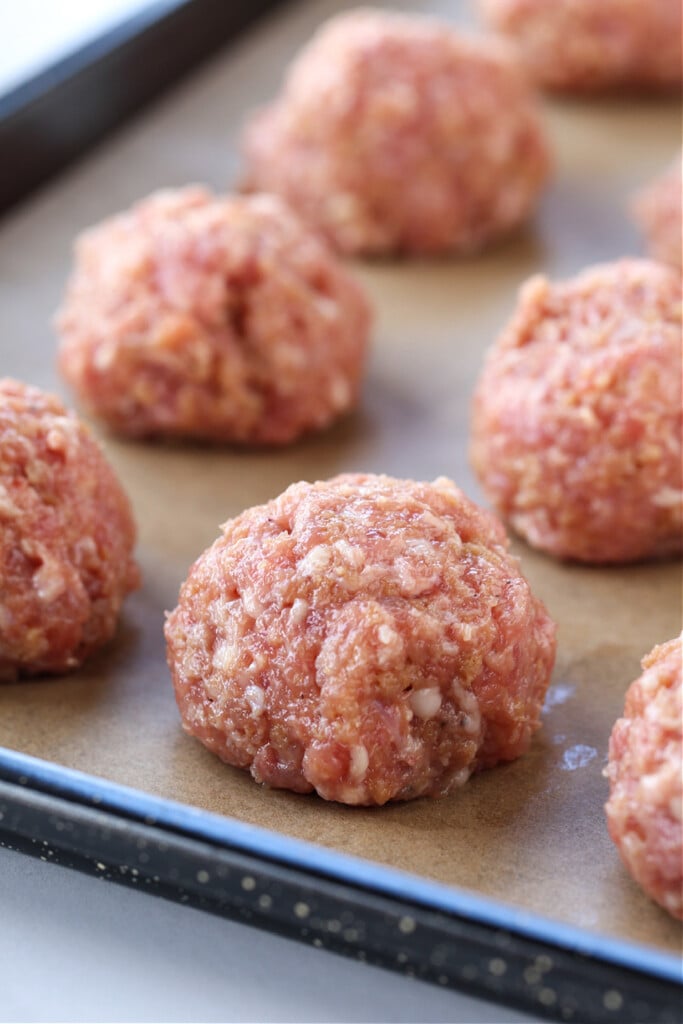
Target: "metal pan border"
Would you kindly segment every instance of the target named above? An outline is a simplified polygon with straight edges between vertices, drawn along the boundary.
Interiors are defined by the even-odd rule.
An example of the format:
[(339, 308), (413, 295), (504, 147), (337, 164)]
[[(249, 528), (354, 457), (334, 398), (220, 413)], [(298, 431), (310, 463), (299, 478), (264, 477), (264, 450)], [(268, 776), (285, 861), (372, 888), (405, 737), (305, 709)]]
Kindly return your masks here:
[(346, 955), (555, 1020), (596, 1024), (642, 1022), (678, 1024), (682, 995), (680, 961), (675, 956), (557, 923), (526, 911), (227, 818), (159, 798), (0, 747), (0, 839), (2, 845)]
[(236, 38), (254, 20), (289, 0), (155, 0), (149, 7), (107, 31), (0, 97), (0, 151), (4, 155), (0, 180), (0, 214), (10, 209), (112, 132), (214, 52)]

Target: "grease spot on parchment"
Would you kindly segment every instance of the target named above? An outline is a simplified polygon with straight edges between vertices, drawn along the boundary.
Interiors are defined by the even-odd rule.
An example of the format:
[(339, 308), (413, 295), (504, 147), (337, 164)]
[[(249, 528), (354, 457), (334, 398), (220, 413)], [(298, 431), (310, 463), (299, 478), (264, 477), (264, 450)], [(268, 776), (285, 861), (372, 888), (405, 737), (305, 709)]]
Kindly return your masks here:
[(554, 707), (564, 704), (575, 692), (575, 685), (568, 683), (559, 683), (550, 687), (547, 692), (542, 710), (543, 714), (547, 713)]
[(563, 770), (572, 771), (584, 767), (593, 761), (598, 756), (596, 748), (581, 744), (579, 744), (567, 749), (563, 755), (561, 767)]

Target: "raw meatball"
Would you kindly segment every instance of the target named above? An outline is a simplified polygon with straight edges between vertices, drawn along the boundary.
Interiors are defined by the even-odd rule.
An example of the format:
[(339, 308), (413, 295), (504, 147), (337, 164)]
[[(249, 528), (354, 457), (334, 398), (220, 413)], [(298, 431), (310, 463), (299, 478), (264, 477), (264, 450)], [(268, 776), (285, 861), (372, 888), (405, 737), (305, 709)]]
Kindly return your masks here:
[(281, 98), (254, 117), (245, 135), (249, 187), (280, 193), (340, 250), (347, 253), (427, 253), (476, 250), (527, 219), (549, 170), (549, 158), (535, 106), (522, 73), (507, 51), (494, 41), (469, 39), (436, 21), (366, 10), (343, 14), (322, 27), (290, 69)]
[(535, 0), (479, 0), (482, 13), (490, 25), (513, 43), (533, 79), (547, 88), (569, 92), (583, 92), (616, 90), (624, 87), (649, 90), (676, 90), (681, 82), (681, 0)]
[(683, 226), (682, 203), (682, 160), (680, 156), (669, 169), (638, 194), (633, 205), (633, 212), (647, 239), (650, 255), (656, 259), (680, 269), (682, 264), (682, 244)]
[(682, 636), (655, 648), (642, 660), (643, 673), (627, 690), (624, 716), (616, 722), (610, 739), (607, 775), (610, 782), (610, 796), (606, 809), (609, 832), (628, 871), (648, 895), (674, 916), (683, 919), (683, 852), (682, 848), (683, 756), (683, 723), (681, 652)]
[(327, 482), (294, 484), (271, 503), (250, 509), (223, 527), (223, 535), (195, 563), (166, 626), (168, 657), (184, 728), (225, 761), (250, 771), (256, 781), (349, 804), (373, 805), (417, 796), (443, 796), (478, 770), (524, 754), (535, 731), (554, 660), (556, 629), (509, 554), (503, 526), (444, 478), (429, 484), (368, 475), (344, 475)]
[(135, 531), (129, 503), (105, 457), (86, 427), (53, 396), (6, 378), (0, 381), (0, 681), (14, 680), (17, 676), (65, 672), (78, 666), (113, 635), (123, 598), (140, 583), (133, 555)]
[(324, 428), (356, 403), (363, 369), (370, 315), (364, 294), (316, 237), (276, 197), (214, 197), (199, 186), (157, 193), (130, 210), (86, 232), (78, 242), (76, 267), (57, 323), (62, 335), (60, 369), (93, 415), (102, 417), (115, 431), (132, 436), (170, 436), (232, 442), (284, 444), (307, 432)]
[(539, 275), (523, 285), (516, 313), (489, 354), (474, 397), (471, 458), (484, 490), (500, 513), (532, 545), (560, 557), (598, 563), (624, 562), (679, 553), (682, 545), (681, 488), (681, 292), (677, 274), (665, 266), (647, 261), (627, 260), (589, 268), (574, 279), (554, 285)]

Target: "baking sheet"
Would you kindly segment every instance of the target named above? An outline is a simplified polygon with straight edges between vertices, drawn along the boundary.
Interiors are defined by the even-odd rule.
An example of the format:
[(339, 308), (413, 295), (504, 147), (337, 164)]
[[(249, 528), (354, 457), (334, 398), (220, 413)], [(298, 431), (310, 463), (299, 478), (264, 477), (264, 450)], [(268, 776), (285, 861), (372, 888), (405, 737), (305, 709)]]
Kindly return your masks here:
[[(294, 480), (323, 478), (342, 471), (366, 470), (427, 479), (444, 473), (482, 501), (466, 459), (469, 398), (485, 349), (510, 313), (519, 282), (540, 269), (555, 277), (574, 273), (587, 263), (639, 252), (640, 243), (624, 212), (629, 193), (668, 162), (680, 141), (677, 103), (627, 101), (544, 104), (559, 169), (532, 226), (477, 259), (354, 265), (378, 309), (372, 360), (360, 412), (327, 433), (282, 452), (123, 443), (103, 435), (106, 450), (131, 496), (139, 526), (144, 588), (128, 601), (116, 640), (73, 677), (0, 686), (0, 744), (111, 780), (486, 895), (583, 928), (673, 951), (680, 950), (680, 927), (639, 892), (626, 874), (606, 833), (602, 808), (608, 790), (602, 774), (609, 732), (645, 651), (681, 630), (680, 565), (670, 563), (604, 570), (561, 565), (515, 542), (525, 573), (560, 625), (558, 660), (542, 729), (525, 759), (478, 776), (449, 798), (370, 809), (347, 808), (256, 786), (248, 776), (223, 765), (181, 731), (164, 659), (162, 613), (173, 606), (189, 564), (217, 535), (218, 524), (246, 507), (273, 497)], [(291, 55), (323, 18), (347, 5), (316, 1), (287, 7), (142, 118), (0, 227), (0, 299), (4, 326), (0, 371), (65, 394), (54, 370), (55, 339), (49, 321), (62, 293), (75, 232), (158, 187), (203, 180), (220, 190), (236, 178), (240, 162), (234, 142), (246, 109), (270, 98)], [(382, 4), (468, 20), (464, 3)]]

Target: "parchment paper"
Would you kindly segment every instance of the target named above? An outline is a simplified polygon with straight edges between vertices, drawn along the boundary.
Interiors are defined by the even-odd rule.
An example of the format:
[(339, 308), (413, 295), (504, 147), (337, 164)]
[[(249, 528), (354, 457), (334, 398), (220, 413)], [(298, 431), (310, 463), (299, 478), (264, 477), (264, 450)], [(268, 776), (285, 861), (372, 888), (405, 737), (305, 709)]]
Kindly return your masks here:
[[(624, 208), (630, 193), (669, 161), (680, 141), (678, 104), (665, 101), (546, 101), (545, 114), (557, 156), (557, 173), (531, 226), (477, 259), (354, 266), (376, 302), (377, 320), (370, 370), (360, 412), (327, 433), (278, 452), (126, 443), (104, 436), (105, 447), (132, 499), (139, 527), (144, 588), (127, 602), (117, 638), (81, 671), (70, 677), (0, 686), (0, 743), (48, 760), (499, 899), (578, 926), (672, 950), (680, 949), (680, 928), (631, 883), (607, 835), (603, 810), (608, 788), (602, 774), (610, 731), (644, 652), (681, 630), (680, 566), (674, 562), (604, 570), (562, 565), (515, 542), (526, 575), (559, 624), (559, 655), (542, 727), (527, 757), (481, 775), (444, 801), (423, 800), (376, 810), (347, 808), (256, 786), (247, 775), (223, 765), (181, 730), (164, 657), (162, 622), (192, 561), (217, 535), (219, 523), (250, 505), (272, 498), (294, 480), (324, 478), (341, 471), (365, 470), (426, 479), (449, 474), (476, 500), (484, 500), (467, 464), (469, 397), (485, 349), (511, 312), (518, 284), (539, 268), (556, 277), (575, 273), (588, 263), (642, 251)], [(0, 375), (10, 374), (66, 395), (54, 369), (55, 338), (50, 323), (69, 269), (75, 232), (159, 187), (203, 180), (220, 190), (235, 180), (239, 167), (236, 138), (245, 111), (273, 95), (287, 61), (319, 21), (344, 5), (328, 2), (294, 4), (266, 22), (0, 225)], [(396, 5), (416, 11), (437, 10), (456, 20), (468, 20), (464, 3)]]

